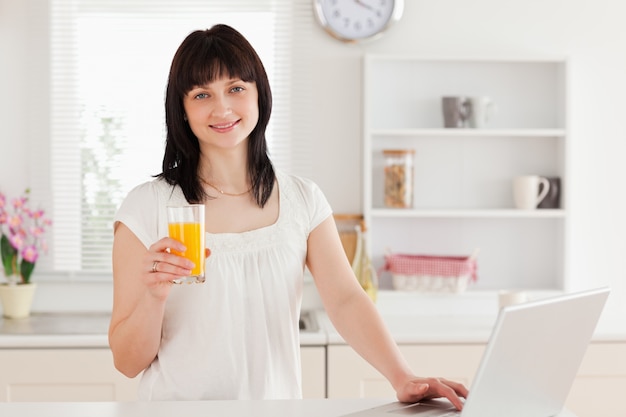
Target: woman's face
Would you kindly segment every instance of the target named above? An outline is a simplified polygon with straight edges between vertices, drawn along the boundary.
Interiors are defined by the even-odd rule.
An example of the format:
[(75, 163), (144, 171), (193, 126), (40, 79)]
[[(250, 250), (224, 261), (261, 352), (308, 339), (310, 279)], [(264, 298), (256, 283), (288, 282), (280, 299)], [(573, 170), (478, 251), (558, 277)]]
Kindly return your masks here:
[(259, 118), (258, 97), (258, 91), (254, 82), (245, 82), (239, 79), (222, 78), (205, 85), (195, 87), (187, 93), (183, 100), (184, 109), (190, 128), (198, 139), (201, 147), (208, 145), (223, 148), (233, 148), (245, 141), (257, 124)]

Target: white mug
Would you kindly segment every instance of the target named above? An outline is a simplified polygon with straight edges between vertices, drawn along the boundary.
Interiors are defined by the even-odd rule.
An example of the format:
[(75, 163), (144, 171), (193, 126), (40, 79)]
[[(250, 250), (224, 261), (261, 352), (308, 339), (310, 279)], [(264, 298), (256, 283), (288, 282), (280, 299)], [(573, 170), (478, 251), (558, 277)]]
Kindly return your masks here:
[(473, 128), (482, 128), (486, 126), (491, 119), (495, 111), (495, 104), (490, 97), (482, 96), (480, 97), (470, 97), (469, 101), (470, 105), (470, 110), (469, 125)]
[[(523, 176), (514, 177), (513, 184), (513, 195), (516, 208), (528, 210), (536, 209), (539, 204), (547, 195), (549, 191), (550, 185), (549, 181), (546, 178), (535, 175), (527, 175)], [(541, 192), (539, 192), (540, 183), (542, 186)]]
[(498, 293), (498, 304), (500, 309), (504, 307), (524, 303), (529, 300), (527, 293), (523, 291), (509, 290), (503, 290)]

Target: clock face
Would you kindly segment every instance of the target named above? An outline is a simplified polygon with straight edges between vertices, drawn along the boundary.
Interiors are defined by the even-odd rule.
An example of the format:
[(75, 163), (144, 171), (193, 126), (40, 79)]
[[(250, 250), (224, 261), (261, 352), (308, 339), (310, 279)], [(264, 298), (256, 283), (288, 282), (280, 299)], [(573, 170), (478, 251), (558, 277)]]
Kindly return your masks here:
[(399, 19), (402, 13), (403, 4), (401, 0), (313, 0), (317, 18), (326, 31), (336, 38), (345, 41), (351, 42), (372, 39), (381, 34), (390, 24)]

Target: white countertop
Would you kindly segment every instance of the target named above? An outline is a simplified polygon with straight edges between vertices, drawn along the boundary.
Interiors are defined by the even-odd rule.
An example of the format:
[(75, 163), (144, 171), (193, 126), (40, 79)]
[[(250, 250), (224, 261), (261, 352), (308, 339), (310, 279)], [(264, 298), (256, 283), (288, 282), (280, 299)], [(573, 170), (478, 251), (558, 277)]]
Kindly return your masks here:
[[(358, 399), (321, 399), (317, 400), (213, 401), (150, 402), (113, 402), (53, 403), (0, 403), (0, 415), (5, 416), (36, 417), (83, 417), (87, 416), (96, 417), (170, 417), (174, 416), (197, 417), (205, 417), (209, 415), (235, 417), (338, 417), (355, 412), (389, 404), (390, 400)], [(577, 417), (570, 412), (563, 411), (556, 417)]]
[[(378, 296), (377, 307), (395, 340), (398, 344), (443, 343), (486, 343), (496, 318), (497, 308), (496, 301), (492, 293), (482, 293), (423, 295), (390, 291), (381, 291)], [(0, 318), (0, 348), (108, 348), (108, 329), (110, 313), (35, 313), (30, 318), (13, 320)], [(321, 346), (329, 344), (345, 344), (343, 338), (337, 333), (323, 310), (314, 310), (319, 330), (310, 332), (300, 332), (301, 346)], [(618, 323), (601, 322), (594, 335), (593, 342), (626, 342), (626, 320)]]
[[(108, 329), (110, 318), (110, 313), (78, 313), (74, 312), (64, 313), (54, 312), (56, 313), (33, 313), (30, 317), (21, 319), (8, 319), (0, 317), (0, 348), (108, 348)], [(304, 331), (300, 332), (301, 346), (327, 345), (327, 334), (320, 329), (312, 332)]]
[[(376, 305), (395, 342), (401, 344), (430, 344), (441, 343), (486, 344), (488, 340), (497, 317), (498, 307), (497, 295), (493, 292), (469, 292), (462, 294), (423, 294), (395, 291), (380, 291)], [(591, 342), (626, 342), (626, 319), (611, 321), (600, 321)], [(345, 340), (337, 333), (324, 311), (318, 313), (318, 321), (327, 334), (328, 344), (345, 344)], [(531, 300), (552, 296), (556, 292), (538, 292), (530, 295)]]

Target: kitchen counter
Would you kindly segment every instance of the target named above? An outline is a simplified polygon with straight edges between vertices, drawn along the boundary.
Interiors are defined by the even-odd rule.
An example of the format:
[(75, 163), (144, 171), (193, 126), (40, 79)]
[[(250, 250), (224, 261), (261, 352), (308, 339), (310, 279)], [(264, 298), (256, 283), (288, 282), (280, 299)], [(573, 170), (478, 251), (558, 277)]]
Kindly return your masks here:
[(0, 348), (95, 348), (108, 347), (108, 326), (111, 314), (103, 313), (33, 313), (30, 318), (12, 319), (0, 318)]
[[(377, 307), (396, 342), (400, 344), (441, 343), (486, 343), (496, 318), (497, 308), (497, 300), (493, 293), (469, 292), (465, 294), (421, 294), (390, 291), (381, 291), (378, 296)], [(108, 340), (107, 336), (110, 313), (72, 313), (34, 313), (30, 318), (9, 320), (0, 318), (0, 348), (99, 348), (108, 347)], [(336, 331), (323, 310), (311, 310), (313, 329), (300, 332), (301, 346), (318, 346), (340, 344), (346, 343)], [(618, 323), (601, 321), (594, 335), (593, 341), (603, 342), (626, 341), (626, 323), (622, 320)], [(547, 294), (539, 294), (536, 298)]]
[[(110, 313), (78, 313), (74, 312), (64, 313), (54, 312), (56, 313), (33, 313), (30, 317), (21, 319), (8, 319), (0, 317), (0, 348), (108, 348), (108, 329), (110, 318)], [(305, 330), (300, 332), (300, 338), (301, 346), (318, 346), (327, 344), (327, 334), (318, 327), (314, 314), (312, 330)]]
[[(498, 306), (497, 293), (489, 291), (481, 292), (468, 292), (461, 294), (424, 294), (396, 291), (380, 291), (376, 304), (382, 318), (397, 344), (436, 344), (440, 343), (463, 344), (486, 344), (491, 334), (492, 328), (497, 318)], [(626, 321), (622, 319), (600, 321), (591, 342), (626, 342)], [(327, 335), (329, 345), (337, 345), (346, 343), (333, 327), (325, 312), (318, 311), (318, 322)], [(556, 292), (547, 291), (528, 294), (530, 299), (538, 299), (554, 296)]]
[[(36, 417), (82, 417), (87, 416), (110, 417), (170, 417), (176, 415), (181, 415), (187, 417), (205, 417), (209, 415), (236, 417), (248, 417), (252, 416), (265, 417), (338, 417), (358, 411), (389, 404), (390, 400), (356, 399), (326, 399), (322, 400), (294, 400), (208, 401), (160, 402), (137, 402), (47, 403), (0, 403), (0, 415), (5, 416)], [(570, 412), (563, 411), (556, 417), (577, 417)]]

